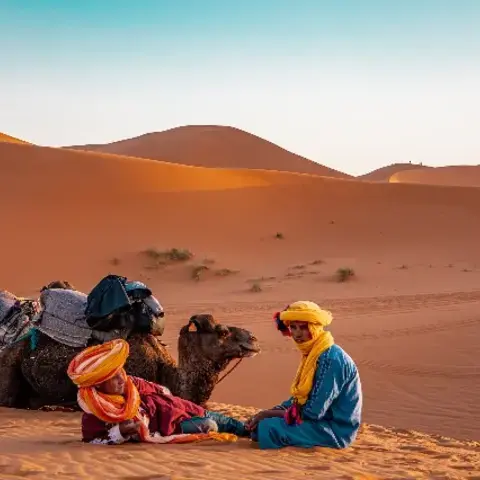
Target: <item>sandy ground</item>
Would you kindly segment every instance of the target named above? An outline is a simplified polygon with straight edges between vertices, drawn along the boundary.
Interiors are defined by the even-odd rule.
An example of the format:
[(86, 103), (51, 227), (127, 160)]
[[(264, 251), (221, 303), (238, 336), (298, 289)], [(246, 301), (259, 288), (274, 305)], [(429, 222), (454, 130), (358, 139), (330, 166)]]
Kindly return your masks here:
[[(334, 311), (333, 333), (337, 342), (351, 354), (359, 366), (365, 393), (364, 426), (356, 446), (342, 453), (329, 450), (262, 452), (244, 440), (232, 445), (157, 447), (92, 447), (79, 443), (79, 416), (72, 414), (0, 410), (0, 478), (49, 477), (149, 479), (186, 478), (299, 478), (480, 478), (480, 418), (477, 407), (480, 390), (478, 356), (480, 285), (480, 252), (478, 248), (480, 191), (476, 188), (362, 182), (280, 172), (201, 168), (137, 159), (0, 142), (2, 248), (0, 252), (0, 286), (21, 295), (36, 295), (41, 286), (54, 279), (66, 279), (87, 292), (109, 271), (147, 282), (167, 310), (168, 323), (164, 338), (175, 353), (178, 329), (195, 313), (211, 312), (223, 323), (244, 326), (253, 331), (262, 344), (262, 354), (245, 361), (215, 389), (212, 401), (245, 406), (220, 406), (240, 416), (285, 399), (299, 357), (293, 345), (274, 330), (271, 314), (289, 302), (300, 298), (313, 300)], [(159, 265), (142, 251), (151, 248), (162, 250), (174, 247), (189, 249), (194, 255), (190, 261)], [(343, 267), (351, 268), (356, 273), (348, 282), (337, 282), (336, 270)]]
[[(427, 435), (413, 430), (388, 428), (375, 425), (364, 425), (355, 445), (344, 451), (321, 449), (298, 450), (290, 448), (278, 451), (260, 451), (253, 442), (242, 439), (233, 444), (204, 443), (193, 445), (152, 446), (138, 445), (108, 446), (85, 445), (78, 441), (80, 414), (53, 412), (18, 412), (0, 408), (0, 478), (5, 479), (31, 478), (40, 479), (99, 479), (146, 480), (195, 479), (222, 480), (228, 478), (236, 478), (245, 480), (315, 478), (363, 480), (370, 479), (453, 479), (480, 478), (480, 444), (473, 442), (462, 442), (444, 437)], [(211, 408), (242, 418), (254, 413), (254, 409), (212, 403)]]
[(453, 186), (476, 187), (480, 187), (480, 166), (471, 166), (463, 165), (461, 166), (452, 166), (417, 169), (413, 170), (407, 169), (394, 173), (390, 178), (389, 182), (408, 183), (412, 183), (428, 185), (448, 185)]
[(389, 182), (391, 177), (396, 174), (417, 169), (423, 169), (428, 168), (420, 164), (404, 163), (396, 163), (389, 165), (385, 166), (372, 171), (364, 175), (356, 177), (358, 179), (367, 181), (384, 182)]

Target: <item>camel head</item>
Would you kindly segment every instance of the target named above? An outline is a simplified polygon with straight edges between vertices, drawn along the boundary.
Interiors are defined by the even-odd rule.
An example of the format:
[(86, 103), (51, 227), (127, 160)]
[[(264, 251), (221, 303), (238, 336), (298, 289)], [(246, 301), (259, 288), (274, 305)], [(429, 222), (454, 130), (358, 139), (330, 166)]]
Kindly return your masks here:
[(212, 315), (208, 314), (199, 314), (191, 317), (188, 324), (181, 328), (178, 347), (180, 357), (188, 358), (192, 357), (197, 358), (207, 358), (215, 364), (226, 364), (231, 360), (256, 356), (260, 351), (259, 343), (255, 336), (248, 330), (232, 326), (223, 325), (216, 322)]

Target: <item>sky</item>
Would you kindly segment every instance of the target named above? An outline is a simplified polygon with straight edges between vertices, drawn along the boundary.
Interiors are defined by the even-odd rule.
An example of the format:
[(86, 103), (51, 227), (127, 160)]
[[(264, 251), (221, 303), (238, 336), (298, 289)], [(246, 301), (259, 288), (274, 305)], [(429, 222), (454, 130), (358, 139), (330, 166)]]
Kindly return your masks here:
[(358, 175), (394, 162), (420, 162), (433, 166), (449, 164), (480, 164), (480, 0), (74, 0), (0, 0), (0, 131), (42, 145), (56, 146), (109, 142), (178, 126), (200, 124), (233, 126), (255, 134), (296, 153), (346, 173)]

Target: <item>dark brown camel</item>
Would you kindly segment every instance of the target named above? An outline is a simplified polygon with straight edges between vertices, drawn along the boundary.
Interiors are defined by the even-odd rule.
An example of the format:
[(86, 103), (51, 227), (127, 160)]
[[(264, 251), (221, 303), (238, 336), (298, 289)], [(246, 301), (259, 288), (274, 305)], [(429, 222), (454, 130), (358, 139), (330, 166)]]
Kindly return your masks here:
[[(208, 314), (192, 316), (189, 323), (181, 328), (178, 343), (179, 358), (178, 365), (158, 338), (150, 334), (132, 334), (127, 340), (130, 345), (130, 355), (125, 368), (128, 373), (166, 386), (176, 395), (202, 405), (208, 401), (221, 372), (225, 370), (232, 360), (250, 357), (260, 352), (258, 341), (249, 331), (236, 327), (217, 324), (212, 316)], [(76, 404), (77, 389), (66, 374), (69, 362), (82, 349), (69, 347), (58, 343), (38, 331), (39, 336), (36, 348), (32, 350), (28, 338), (6, 348), (0, 353), (0, 406), (23, 408), (39, 408), (45, 405)]]

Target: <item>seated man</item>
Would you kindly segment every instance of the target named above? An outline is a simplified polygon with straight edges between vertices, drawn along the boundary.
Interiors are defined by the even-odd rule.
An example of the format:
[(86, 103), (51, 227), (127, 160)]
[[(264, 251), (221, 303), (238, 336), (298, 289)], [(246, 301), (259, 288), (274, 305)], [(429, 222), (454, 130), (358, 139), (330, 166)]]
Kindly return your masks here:
[(129, 344), (122, 339), (116, 339), (109, 342), (83, 350), (71, 362), (68, 369), (68, 375), (79, 388), (78, 402), (84, 413), (82, 420), (83, 442), (107, 444), (119, 444), (130, 440), (157, 443), (180, 442), (211, 438), (230, 441), (233, 436), (250, 436), (242, 422), (215, 412), (208, 411), (196, 404), (172, 395), (166, 387), (135, 377), (128, 376), (123, 368), (129, 353)]
[(284, 335), (292, 337), (301, 355), (301, 362), (291, 388), (291, 397), (280, 405), (270, 410), (262, 411), (247, 422), (247, 426), (252, 432), (252, 439), (257, 440), (261, 449), (274, 449), (288, 446), (303, 447), (312, 447), (319, 446), (335, 448), (347, 448), (355, 439), (361, 423), (362, 391), (358, 370), (352, 358), (339, 346), (335, 345), (331, 333), (323, 329), (332, 322), (332, 314), (310, 301), (297, 301), (275, 316), (277, 327)]

